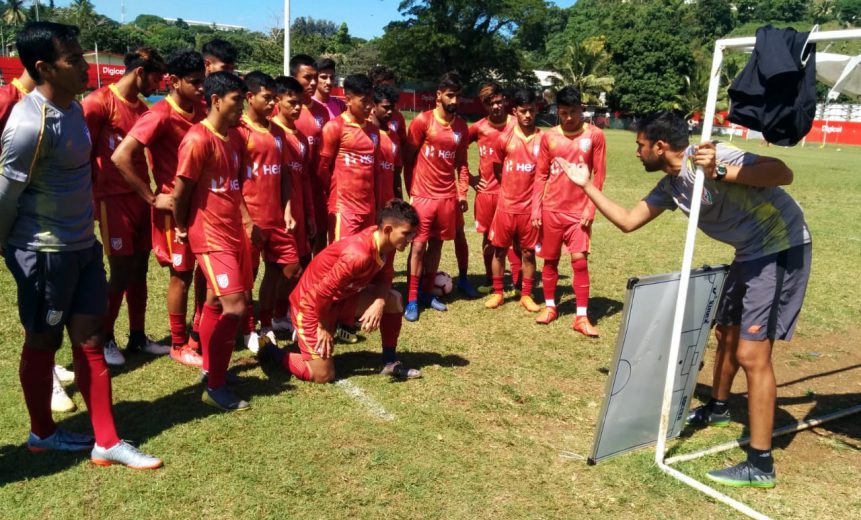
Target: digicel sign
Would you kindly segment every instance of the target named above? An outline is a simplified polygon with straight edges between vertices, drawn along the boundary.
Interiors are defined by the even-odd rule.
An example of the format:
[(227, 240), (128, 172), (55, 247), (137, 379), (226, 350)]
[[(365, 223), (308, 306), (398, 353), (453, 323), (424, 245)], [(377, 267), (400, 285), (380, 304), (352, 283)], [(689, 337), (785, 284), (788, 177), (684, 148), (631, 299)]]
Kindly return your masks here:
[(112, 65), (101, 65), (101, 75), (104, 76), (118, 77), (123, 75), (125, 71), (125, 68)]

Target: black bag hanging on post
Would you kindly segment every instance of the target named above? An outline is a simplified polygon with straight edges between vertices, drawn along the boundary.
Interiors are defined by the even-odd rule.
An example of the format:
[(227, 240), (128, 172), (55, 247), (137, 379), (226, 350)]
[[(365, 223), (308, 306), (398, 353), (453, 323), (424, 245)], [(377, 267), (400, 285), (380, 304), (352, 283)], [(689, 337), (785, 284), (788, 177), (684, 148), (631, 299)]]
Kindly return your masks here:
[(748, 63), (729, 88), (731, 104), (728, 119), (732, 122), (761, 132), (768, 142), (784, 146), (793, 146), (811, 130), (816, 110), (816, 77), (815, 44), (808, 44), (809, 33), (800, 33), (791, 28), (777, 29), (768, 25), (757, 29), (755, 47)]

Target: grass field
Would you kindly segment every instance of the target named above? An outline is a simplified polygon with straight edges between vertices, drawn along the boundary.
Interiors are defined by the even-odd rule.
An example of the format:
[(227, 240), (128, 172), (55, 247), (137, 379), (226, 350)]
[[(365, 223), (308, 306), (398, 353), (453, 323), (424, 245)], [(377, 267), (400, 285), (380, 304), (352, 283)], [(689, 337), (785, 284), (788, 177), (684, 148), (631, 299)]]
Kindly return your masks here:
[[(512, 301), (497, 311), (485, 311), (482, 302), (451, 298), (449, 313), (425, 312), (418, 323), (405, 323), (400, 348), (404, 362), (422, 369), (425, 378), (400, 384), (378, 376), (379, 335), (372, 334), (356, 346), (338, 346), (336, 359), (342, 383), (315, 387), (258, 366), (246, 349), (235, 353), (233, 371), (251, 379), (239, 392), (252, 398), (252, 410), (242, 414), (216, 414), (200, 402), (196, 372), (164, 359), (132, 355), (126, 367), (114, 373), (115, 413), (121, 436), (164, 458), (166, 467), (153, 473), (91, 466), (83, 455), (56, 454), (30, 455), (23, 445), (29, 427), (17, 376), (21, 336), (16, 313), (15, 285), (4, 268), (0, 278), (0, 464), (0, 518), (363, 518), (495, 519), (586, 518), (735, 518), (734, 512), (660, 473), (649, 449), (589, 467), (586, 463), (615, 345), (626, 280), (632, 276), (678, 271), (687, 219), (673, 211), (635, 234), (624, 235), (599, 216), (593, 234), (591, 315), (604, 335), (590, 341), (569, 330), (574, 308), (569, 265), (561, 265), (561, 320), (541, 328)], [(796, 170), (796, 180), (789, 190), (804, 207), (814, 239), (813, 274), (796, 341), (779, 347), (775, 356), (779, 381), (788, 381), (856, 365), (854, 370), (779, 388), (778, 424), (861, 402), (857, 349), (861, 311), (856, 270), (861, 256), (861, 149), (765, 148), (743, 143), (751, 149), (781, 157)], [(861, 428), (857, 417), (777, 443), (778, 487), (772, 491), (732, 490), (727, 492), (774, 518), (861, 518)], [(659, 174), (645, 174), (634, 155), (634, 135), (628, 132), (609, 131), (606, 193), (629, 206), (654, 186)], [(168, 275), (152, 263), (148, 332), (158, 339), (168, 336), (163, 295)], [(724, 429), (705, 431), (671, 444), (676, 452), (691, 451), (742, 435), (742, 423)], [(694, 265), (727, 262), (733, 251), (700, 235)], [(694, 476), (738, 460), (737, 451), (684, 463), (678, 467)], [(81, 412), (56, 417), (65, 428), (89, 431), (87, 415)], [(469, 232), (472, 272), (480, 274), (479, 235)], [(447, 243), (441, 269), (456, 272), (452, 246)], [(743, 416), (743, 377), (739, 377), (733, 407)], [(397, 287), (404, 291), (403, 258), (398, 259)], [(125, 337), (125, 309), (118, 323), (118, 337)], [(58, 358), (68, 364), (71, 353), (64, 347)], [(708, 366), (699, 381), (709, 382)]]

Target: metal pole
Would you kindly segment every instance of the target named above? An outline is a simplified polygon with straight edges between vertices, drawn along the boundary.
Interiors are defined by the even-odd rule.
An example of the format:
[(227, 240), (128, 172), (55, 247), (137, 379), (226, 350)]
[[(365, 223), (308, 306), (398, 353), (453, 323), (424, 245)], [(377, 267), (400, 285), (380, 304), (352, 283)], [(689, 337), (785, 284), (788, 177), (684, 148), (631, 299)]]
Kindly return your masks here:
[(284, 0), (284, 37), (283, 50), (284, 54), (283, 65), (283, 73), (286, 77), (290, 75), (289, 69), (290, 53), (290, 0)]
[(39, 0), (34, 0), (35, 13), (35, 17), (37, 22), (40, 21), (39, 4)]
[(96, 41), (94, 44), (95, 57), (97, 69), (97, 82), (98, 88), (101, 88), (101, 73), (99, 61), (98, 44)]

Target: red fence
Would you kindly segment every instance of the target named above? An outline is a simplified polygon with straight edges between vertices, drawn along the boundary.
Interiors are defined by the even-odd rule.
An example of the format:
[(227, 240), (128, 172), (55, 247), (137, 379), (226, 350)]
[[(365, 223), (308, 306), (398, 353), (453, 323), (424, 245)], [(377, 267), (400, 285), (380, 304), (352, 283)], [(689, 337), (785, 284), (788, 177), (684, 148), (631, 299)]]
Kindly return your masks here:
[[(815, 120), (812, 128), (805, 138), (804, 144), (819, 144), (823, 143), (834, 145), (861, 145), (861, 122)], [(718, 129), (723, 134), (746, 139), (762, 139), (761, 134), (740, 126), (729, 123)]]

